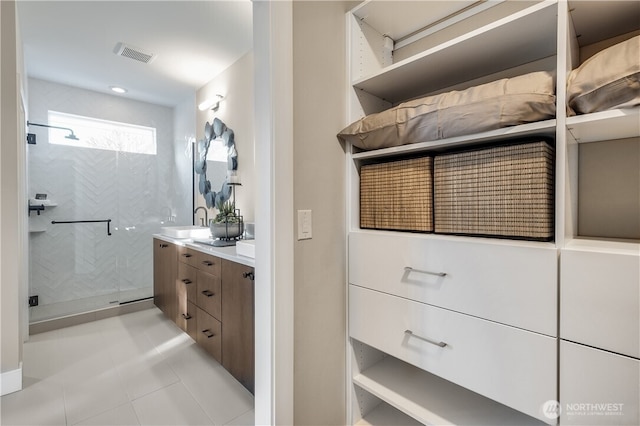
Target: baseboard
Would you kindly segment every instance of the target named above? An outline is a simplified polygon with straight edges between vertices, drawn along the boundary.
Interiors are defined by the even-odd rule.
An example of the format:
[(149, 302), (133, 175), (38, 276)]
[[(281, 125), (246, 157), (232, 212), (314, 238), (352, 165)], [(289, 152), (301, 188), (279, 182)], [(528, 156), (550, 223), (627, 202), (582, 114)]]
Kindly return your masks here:
[(18, 391), (22, 390), (22, 361), (19, 368), (17, 369), (1, 373), (0, 376), (0, 396), (2, 396)]

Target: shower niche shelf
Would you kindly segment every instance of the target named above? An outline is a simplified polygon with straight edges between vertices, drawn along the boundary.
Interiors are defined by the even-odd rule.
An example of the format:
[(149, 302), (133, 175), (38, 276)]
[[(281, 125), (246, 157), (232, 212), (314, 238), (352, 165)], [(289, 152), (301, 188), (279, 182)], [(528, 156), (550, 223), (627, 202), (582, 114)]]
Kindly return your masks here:
[(33, 199), (29, 199), (29, 204), (34, 206), (38, 206), (51, 207), (56, 207), (58, 204), (50, 199), (42, 200), (35, 199), (31, 198)]
[[(38, 199), (30, 198), (29, 201), (28, 211), (30, 220), (29, 227), (29, 234), (41, 233), (46, 232), (47, 228), (41, 214), (43, 212), (48, 208), (52, 208), (57, 206), (57, 203), (49, 199), (41, 200), (43, 199)], [(36, 215), (32, 215), (31, 213), (36, 213)]]
[(57, 203), (51, 201), (47, 199), (48, 200), (29, 199), (28, 212), (30, 218), (32, 212), (36, 212), (38, 217), (40, 216), (40, 212), (44, 212), (47, 207), (56, 207)]

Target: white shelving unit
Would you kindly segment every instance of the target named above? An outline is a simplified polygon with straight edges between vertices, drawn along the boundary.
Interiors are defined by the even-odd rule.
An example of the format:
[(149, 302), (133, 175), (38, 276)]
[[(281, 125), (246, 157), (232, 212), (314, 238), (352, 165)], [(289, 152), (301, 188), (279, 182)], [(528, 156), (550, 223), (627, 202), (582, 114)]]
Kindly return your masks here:
[(446, 425), (470, 425), (485, 426), (540, 425), (539, 421), (500, 404), (392, 357), (387, 357), (382, 361), (375, 364), (353, 378), (353, 383), (381, 399), (412, 418), (423, 424)]
[[(554, 71), (557, 79), (557, 111), (555, 119), (475, 134), (365, 152), (348, 145), (346, 154), (348, 226), (350, 234), (379, 236), (380, 240), (395, 238), (393, 248), (398, 258), (399, 233), (359, 229), (359, 171), (362, 164), (486, 143), (538, 137), (555, 139), (556, 161), (555, 241), (542, 243), (425, 234), (406, 236), (407, 252), (422, 250), (417, 256), (428, 260), (430, 250), (438, 251), (438, 244), (452, 242), (491, 253), (506, 246), (514, 250), (555, 250), (555, 261), (548, 271), (562, 270), (563, 253), (573, 263), (563, 271), (587, 266), (588, 258), (581, 260), (581, 255), (619, 256), (619, 263), (631, 271), (636, 261), (640, 272), (640, 240), (632, 238), (586, 237), (578, 234), (579, 154), (581, 145), (633, 138), (640, 140), (640, 108), (614, 110), (568, 117), (566, 113), (566, 82), (569, 71), (580, 64), (581, 50), (605, 47), (640, 32), (638, 21), (629, 18), (640, 11), (640, 1), (578, 1), (556, 0), (519, 2), (490, 0), (486, 2), (463, 1), (403, 2), (365, 1), (347, 14), (349, 92), (348, 123), (411, 99), (450, 90), (459, 90), (498, 79), (538, 71)], [(441, 362), (447, 352), (430, 351), (424, 360), (412, 366), (370, 343), (349, 337), (348, 367), (349, 423), (362, 425), (439, 424), (577, 424), (588, 420), (565, 414), (559, 420), (553, 411), (544, 411), (544, 401), (538, 401), (541, 410), (524, 414), (522, 408), (475, 393), (429, 372), (429, 356), (436, 356), (433, 362)], [(588, 365), (592, 358), (613, 363), (624, 360), (624, 371), (632, 371), (639, 359), (629, 352), (628, 345), (613, 357), (591, 357), (589, 350), (597, 350), (600, 339), (596, 336), (590, 342), (572, 341), (561, 325), (563, 315), (572, 314), (570, 306), (562, 303), (563, 293), (558, 300), (550, 300), (545, 312), (561, 313), (556, 320), (558, 331), (543, 336), (557, 341), (554, 360), (527, 367), (555, 372), (554, 391), (548, 393), (546, 400), (564, 403), (578, 402), (565, 391), (578, 387), (563, 385), (559, 361)], [(615, 317), (608, 323), (640, 320), (640, 285), (632, 272), (621, 271), (611, 276), (620, 281), (625, 296), (608, 302), (626, 304), (622, 310), (629, 319)], [(397, 279), (405, 285), (447, 286), (448, 280), (420, 282), (398, 272)], [(385, 263), (377, 258), (370, 266), (373, 276), (395, 279)], [(635, 330), (631, 324), (619, 336), (602, 340), (601, 349), (615, 352), (616, 342)], [(639, 424), (638, 406), (631, 406), (621, 424)], [(595, 315), (612, 315), (611, 306), (592, 299)], [(585, 359), (578, 359), (584, 351), (562, 354), (565, 340), (586, 350)], [(598, 291), (590, 292), (589, 288), (603, 283), (584, 282), (583, 293), (604, 299)], [(507, 342), (496, 350), (495, 363), (511, 351)], [(588, 385), (604, 389), (614, 386), (603, 378)], [(404, 321), (428, 322), (429, 318), (410, 318), (410, 313), (402, 313)], [(410, 339), (399, 343), (405, 350), (412, 345)], [(474, 275), (453, 270), (448, 276)], [(370, 250), (384, 254), (384, 244)], [(358, 282), (358, 286), (373, 289), (374, 285)], [(622, 421), (620, 417), (610, 417), (613, 425)], [(512, 392), (520, 393), (519, 384), (513, 384)], [(532, 333), (537, 331), (513, 327), (521, 332)], [(545, 284), (560, 288), (556, 277), (554, 282)], [(357, 263), (361, 265), (366, 256), (358, 256)], [(640, 390), (631, 388), (639, 401)], [(396, 49), (390, 49), (389, 37)], [(427, 306), (433, 302), (419, 300)]]
[[(557, 132), (567, 134), (566, 184), (562, 202), (565, 206), (565, 234), (560, 250), (560, 360), (559, 377), (560, 399), (565, 408), (560, 418), (560, 425), (608, 424), (633, 425), (640, 423), (640, 384), (638, 380), (640, 369), (640, 253), (640, 203), (634, 207), (621, 198), (640, 192), (640, 108), (611, 110), (569, 117)], [(582, 2), (571, 2), (574, 32), (569, 34), (568, 50), (575, 53), (568, 59), (569, 68), (575, 68), (594, 52), (640, 33), (640, 2)], [(618, 413), (591, 412), (581, 413), (571, 409), (571, 404), (580, 401), (596, 401), (604, 398), (626, 406)], [(603, 197), (599, 197), (589, 182), (613, 182), (616, 176), (629, 178), (615, 181)], [(597, 156), (595, 163), (607, 165), (590, 168), (594, 158), (594, 148), (603, 149), (608, 158)], [(635, 154), (617, 150), (623, 146), (635, 146)], [(589, 235), (582, 235), (583, 221), (589, 221)], [(619, 228), (630, 232), (620, 234)], [(623, 204), (625, 211), (617, 210)], [(605, 373), (582, 373), (600, 371)], [(610, 222), (618, 224), (612, 228)]]
[[(547, 57), (554, 56), (556, 47), (555, 2), (544, 2), (461, 35), (399, 62), (395, 63), (362, 78), (355, 80), (352, 84), (354, 88), (363, 90), (375, 96), (393, 102), (397, 102), (430, 92), (489, 75)], [(475, 65), (470, 69), (460, 66), (460, 57)], [(449, 10), (454, 6), (446, 4), (442, 6), (438, 2), (438, 7), (445, 7)], [(523, 38), (511, 36), (515, 32), (521, 34)]]
[(617, 109), (588, 114), (568, 117), (566, 121), (567, 129), (571, 136), (572, 140), (578, 143), (585, 143), (610, 140), (614, 140), (633, 137), (638, 137), (640, 130), (640, 109)]

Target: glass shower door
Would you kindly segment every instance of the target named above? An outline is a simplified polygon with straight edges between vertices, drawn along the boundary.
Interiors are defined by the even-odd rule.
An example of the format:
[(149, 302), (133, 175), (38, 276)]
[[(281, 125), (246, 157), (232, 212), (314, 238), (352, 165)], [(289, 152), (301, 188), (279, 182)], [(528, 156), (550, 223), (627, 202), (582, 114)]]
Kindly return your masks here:
[[(52, 131), (29, 150), (29, 184), (32, 203), (38, 203), (35, 194), (46, 194), (48, 206), (40, 214), (30, 213), (30, 295), (38, 295), (38, 306), (31, 308), (31, 322), (35, 322), (103, 308), (152, 297), (152, 247), (149, 236), (158, 230), (157, 212), (162, 199), (158, 194), (160, 164), (156, 154), (155, 129), (125, 124), (74, 116), (58, 124), (50, 111), (49, 122), (65, 127), (72, 126), (80, 140), (66, 141)], [(140, 132), (153, 137), (153, 145), (139, 144)]]
[[(31, 308), (31, 322), (99, 309), (119, 303), (119, 277), (117, 271), (119, 245), (112, 229), (112, 223), (105, 221), (117, 219), (117, 193), (112, 176), (117, 167), (117, 153), (106, 151), (41, 143), (29, 149), (30, 197), (45, 193), (48, 201), (40, 215), (31, 212), (30, 220), (30, 295), (38, 295), (38, 306)], [(39, 200), (32, 200), (31, 204), (37, 204)]]

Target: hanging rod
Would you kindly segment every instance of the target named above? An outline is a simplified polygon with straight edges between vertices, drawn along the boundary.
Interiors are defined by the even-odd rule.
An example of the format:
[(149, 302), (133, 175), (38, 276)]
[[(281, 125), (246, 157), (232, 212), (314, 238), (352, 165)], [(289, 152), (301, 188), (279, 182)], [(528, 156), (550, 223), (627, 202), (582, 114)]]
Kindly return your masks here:
[(86, 223), (101, 223), (106, 222), (107, 224), (107, 235), (110, 236), (112, 235), (110, 231), (110, 225), (111, 219), (107, 219), (105, 220), (90, 220), (68, 221), (53, 221), (50, 223), (55, 224), (65, 224)]

